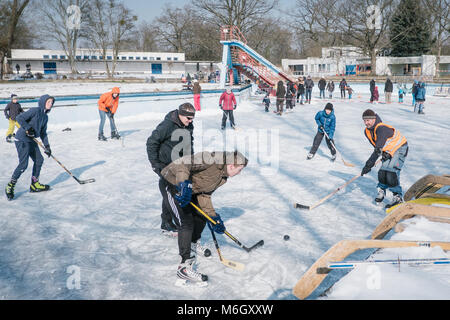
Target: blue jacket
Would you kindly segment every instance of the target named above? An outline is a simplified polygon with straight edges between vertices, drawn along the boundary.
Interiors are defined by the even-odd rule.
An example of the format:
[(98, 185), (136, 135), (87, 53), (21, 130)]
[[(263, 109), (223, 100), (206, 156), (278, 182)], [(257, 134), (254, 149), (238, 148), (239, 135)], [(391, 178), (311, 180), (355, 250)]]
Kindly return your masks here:
[(31, 128), (34, 128), (36, 138), (40, 138), (44, 145), (45, 146), (49, 146), (47, 134), (47, 130), (48, 116), (45, 110), (45, 104), (48, 99), (55, 99), (48, 95), (44, 95), (39, 98), (38, 107), (32, 108), (25, 112), (20, 114), (16, 117), (16, 121), (20, 124), (20, 128), (16, 134), (16, 139), (22, 142), (33, 142), (33, 139), (28, 137), (25, 132)]
[(423, 83), (419, 83), (419, 85), (416, 90), (415, 97), (416, 101), (425, 101), (425, 97), (426, 93), (425, 84)]
[(335, 130), (336, 119), (334, 113), (334, 109), (328, 116), (325, 111), (326, 110), (322, 110), (317, 113), (315, 117), (316, 122), (318, 126), (318, 131), (321, 132), (320, 126), (323, 126), (326, 132), (330, 139), (333, 139), (334, 134)]

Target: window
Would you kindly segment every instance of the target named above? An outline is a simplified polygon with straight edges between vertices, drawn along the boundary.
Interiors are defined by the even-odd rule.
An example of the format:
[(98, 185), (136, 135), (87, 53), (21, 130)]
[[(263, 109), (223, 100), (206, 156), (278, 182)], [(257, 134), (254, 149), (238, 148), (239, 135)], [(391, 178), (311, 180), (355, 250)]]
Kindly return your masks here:
[(151, 60), (155, 60), (155, 58), (153, 57), (148, 58)]
[(89, 56), (86, 55), (82, 58), (85, 60), (89, 60)]
[(136, 57), (136, 60), (141, 60), (141, 57)]
[(161, 60), (161, 57), (157, 57), (156, 60)]
[(60, 59), (66, 59), (66, 56), (64, 55), (60, 55)]
[(178, 61), (178, 57), (174, 57), (174, 61)]
[(121, 56), (121, 60), (126, 60), (126, 57), (123, 56), (122, 58)]
[(43, 59), (49, 59), (50, 58), (49, 55), (43, 55)]
[(58, 56), (56, 55), (52, 55), (52, 59), (58, 59)]
[(112, 60), (112, 56), (107, 56), (107, 60)]
[(143, 57), (143, 60), (148, 60), (148, 57)]
[(82, 58), (82, 56), (76, 56), (76, 60), (81, 60)]
[(97, 60), (97, 56), (91, 56), (92, 61), (93, 60)]
[(173, 59), (171, 57), (167, 57), (167, 60), (170, 61)]
[(105, 58), (103, 56), (99, 56), (99, 60), (103, 60)]
[(128, 60), (134, 60), (134, 57), (130, 56), (129, 58), (128, 56)]

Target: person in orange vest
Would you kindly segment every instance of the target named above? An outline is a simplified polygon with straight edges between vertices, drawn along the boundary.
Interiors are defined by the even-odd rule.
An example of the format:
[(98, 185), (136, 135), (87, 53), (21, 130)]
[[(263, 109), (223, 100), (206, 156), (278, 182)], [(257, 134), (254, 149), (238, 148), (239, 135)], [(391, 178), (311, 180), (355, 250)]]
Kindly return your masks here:
[(365, 135), (374, 148), (373, 153), (367, 161), (361, 172), (361, 176), (369, 173), (380, 155), (382, 156), (382, 165), (378, 173), (378, 193), (375, 199), (375, 203), (381, 203), (386, 195), (386, 189), (389, 189), (393, 194), (392, 202), (384, 207), (389, 208), (403, 202), (402, 191), (400, 184), (400, 172), (407, 156), (409, 147), (406, 139), (398, 130), (393, 127), (382, 122), (381, 118), (372, 109), (367, 109), (362, 116), (364, 123), (366, 127), (365, 131)]
[(102, 141), (106, 141), (108, 139), (104, 136), (103, 132), (106, 116), (110, 119), (111, 137), (113, 139), (120, 139), (120, 136), (117, 131), (114, 120), (114, 116), (118, 108), (119, 102), (120, 89), (118, 87), (114, 87), (111, 92), (104, 93), (98, 101), (98, 106), (100, 118), (99, 132), (98, 136), (98, 140)]

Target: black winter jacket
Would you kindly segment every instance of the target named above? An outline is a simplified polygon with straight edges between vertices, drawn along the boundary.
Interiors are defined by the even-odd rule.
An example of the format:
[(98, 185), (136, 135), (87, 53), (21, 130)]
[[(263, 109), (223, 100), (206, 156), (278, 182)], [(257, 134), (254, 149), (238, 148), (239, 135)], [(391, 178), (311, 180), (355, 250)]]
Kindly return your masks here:
[(15, 121), (17, 116), (18, 115), (24, 111), (21, 106), (20, 103), (16, 103), (10, 102), (10, 104), (9, 102), (4, 110), (4, 113), (6, 118)]
[[(148, 158), (154, 171), (159, 175), (162, 169), (173, 161), (184, 156), (194, 154), (193, 145), (193, 133), (194, 127), (192, 121), (186, 128), (180, 120), (178, 114), (178, 110), (174, 110), (167, 114), (165, 118), (156, 128), (146, 142)], [(173, 159), (172, 157), (172, 153), (174, 150)]]

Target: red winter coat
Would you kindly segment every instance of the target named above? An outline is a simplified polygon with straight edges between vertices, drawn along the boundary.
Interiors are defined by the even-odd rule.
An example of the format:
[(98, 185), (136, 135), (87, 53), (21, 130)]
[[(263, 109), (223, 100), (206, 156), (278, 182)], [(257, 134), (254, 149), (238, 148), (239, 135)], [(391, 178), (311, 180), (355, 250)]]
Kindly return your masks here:
[(235, 105), (237, 105), (235, 97), (232, 91), (229, 95), (227, 92), (224, 92), (221, 96), (219, 101), (219, 105), (221, 105), (223, 110), (233, 110)]

